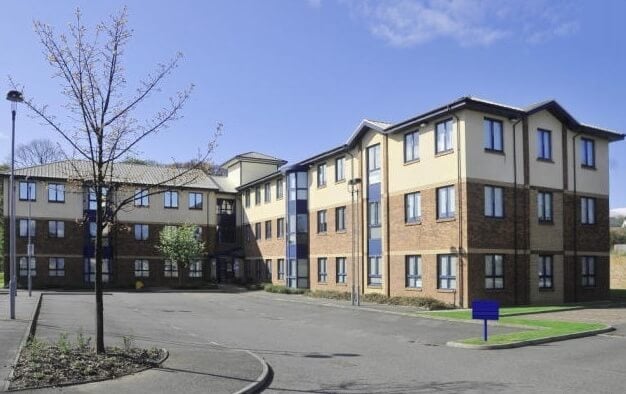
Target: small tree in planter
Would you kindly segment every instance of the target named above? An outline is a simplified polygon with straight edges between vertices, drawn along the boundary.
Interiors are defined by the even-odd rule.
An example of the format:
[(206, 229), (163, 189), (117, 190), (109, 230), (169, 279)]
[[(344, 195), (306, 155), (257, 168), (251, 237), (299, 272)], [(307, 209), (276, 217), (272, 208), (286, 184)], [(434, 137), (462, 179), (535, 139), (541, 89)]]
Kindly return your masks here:
[(179, 285), (183, 285), (183, 280), (184, 270), (188, 265), (191, 259), (201, 256), (205, 250), (205, 243), (199, 240), (196, 234), (196, 226), (188, 224), (180, 226), (167, 226), (160, 232), (157, 250), (162, 254), (164, 258), (176, 264), (178, 268)]

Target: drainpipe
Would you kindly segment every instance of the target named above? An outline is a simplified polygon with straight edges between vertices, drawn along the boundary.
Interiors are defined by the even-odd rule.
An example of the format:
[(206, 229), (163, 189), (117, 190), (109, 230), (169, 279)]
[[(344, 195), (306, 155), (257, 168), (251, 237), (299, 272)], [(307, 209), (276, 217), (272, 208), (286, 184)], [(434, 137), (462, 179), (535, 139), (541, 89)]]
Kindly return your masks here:
[(516, 139), (516, 126), (523, 120), (519, 119), (509, 119), (513, 122), (512, 126), (513, 136), (513, 166), (514, 194), (513, 199), (514, 203), (513, 214), (513, 229), (514, 259), (513, 263), (514, 271), (514, 283), (513, 287), (514, 295), (514, 305), (518, 305), (518, 275), (517, 271), (518, 261), (518, 243), (517, 239), (518, 229), (518, 215), (517, 170)]
[[(461, 149), (460, 126), (460, 118), (454, 113), (450, 114), (455, 118), (456, 122), (457, 158), (457, 183), (458, 187), (457, 196), (458, 224), (458, 235), (457, 258), (458, 286), (458, 290), (459, 306), (463, 307), (464, 300), (463, 293), (464, 289), (463, 282), (464, 278), (463, 274), (462, 251), (463, 236), (462, 225), (463, 218), (462, 199), (461, 168)], [(447, 110), (451, 110), (449, 106)], [(456, 296), (456, 289), (455, 294)]]
[(384, 168), (385, 194), (386, 205), (385, 214), (385, 224), (386, 232), (385, 236), (386, 256), (385, 272), (386, 284), (386, 292), (387, 297), (391, 297), (391, 292), (390, 285), (391, 287), (390, 272), (390, 224), (389, 191), (389, 166), (388, 143), (388, 134), (384, 134), (384, 144), (385, 148), (384, 152), (385, 158)]
[[(574, 206), (573, 215), (574, 213), (572, 228), (573, 226), (573, 243), (574, 265), (574, 302), (578, 302), (578, 283), (577, 250), (577, 222), (578, 218), (577, 187), (577, 174), (576, 170), (577, 166), (576, 161), (576, 138), (582, 134), (577, 132), (572, 138), (573, 158), (572, 156), (573, 174), (573, 192)], [(563, 197), (565, 199), (565, 192)], [(565, 253), (564, 256), (565, 259)]]

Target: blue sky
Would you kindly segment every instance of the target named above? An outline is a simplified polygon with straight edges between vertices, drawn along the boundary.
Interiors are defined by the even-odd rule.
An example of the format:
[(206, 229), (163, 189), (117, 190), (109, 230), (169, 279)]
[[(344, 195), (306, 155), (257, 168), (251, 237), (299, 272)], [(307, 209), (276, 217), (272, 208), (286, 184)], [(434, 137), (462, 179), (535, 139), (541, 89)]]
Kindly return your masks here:
[[(25, 92), (62, 115), (62, 97), (31, 26), (35, 18), (61, 29), (72, 19), (74, 9), (81, 6), (86, 22), (91, 25), (127, 4), (134, 37), (128, 46), (125, 61), (130, 85), (179, 50), (185, 54), (184, 62), (164, 86), (162, 99), (193, 82), (196, 87), (181, 120), (164, 132), (140, 146), (145, 157), (163, 160), (192, 158), (219, 121), (225, 126), (213, 159), (219, 163), (237, 153), (254, 150), (296, 161), (343, 143), (363, 117), (396, 122), (467, 94), (522, 107), (549, 98), (555, 98), (580, 121), (626, 132), (626, 119), (623, 115), (626, 65), (626, 1), (565, 1), (551, 0), (507, 1), (422, 1), (278, 0), (254, 1), (62, 1), (18, 1), (4, 3), (0, 18), (0, 73), (6, 90), (9, 86), (4, 76), (9, 74), (25, 85)], [(611, 207), (626, 207), (626, 143), (620, 142), (611, 146)], [(56, 140), (56, 135), (20, 113), (17, 143), (44, 136)], [(9, 106), (6, 102), (6, 122), (0, 122), (0, 159), (9, 153)]]

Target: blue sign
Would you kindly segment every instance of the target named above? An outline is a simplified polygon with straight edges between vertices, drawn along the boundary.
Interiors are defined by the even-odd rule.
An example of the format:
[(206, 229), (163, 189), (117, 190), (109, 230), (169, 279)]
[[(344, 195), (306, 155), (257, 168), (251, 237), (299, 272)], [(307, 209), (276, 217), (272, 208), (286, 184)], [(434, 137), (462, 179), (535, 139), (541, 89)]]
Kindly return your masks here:
[(482, 319), (484, 322), (484, 330), (483, 335), (484, 341), (487, 341), (488, 336), (487, 333), (487, 320), (499, 320), (499, 302), (495, 301), (487, 300), (477, 300), (472, 302), (472, 319)]

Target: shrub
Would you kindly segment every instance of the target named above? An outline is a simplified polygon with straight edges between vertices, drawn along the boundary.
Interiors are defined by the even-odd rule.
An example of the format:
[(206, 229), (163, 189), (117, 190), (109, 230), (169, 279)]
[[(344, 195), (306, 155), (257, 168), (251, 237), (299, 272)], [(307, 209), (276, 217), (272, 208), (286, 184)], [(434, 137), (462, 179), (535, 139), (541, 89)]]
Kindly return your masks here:
[(269, 283), (264, 286), (264, 290), (268, 292), (274, 293), (285, 294), (303, 294), (307, 291), (303, 289), (299, 289), (289, 288), (285, 286), (281, 285), (274, 285)]
[(305, 295), (317, 298), (322, 298), (340, 300), (350, 300), (352, 295), (348, 292), (339, 291), (331, 290), (316, 290), (314, 291), (310, 291)]

